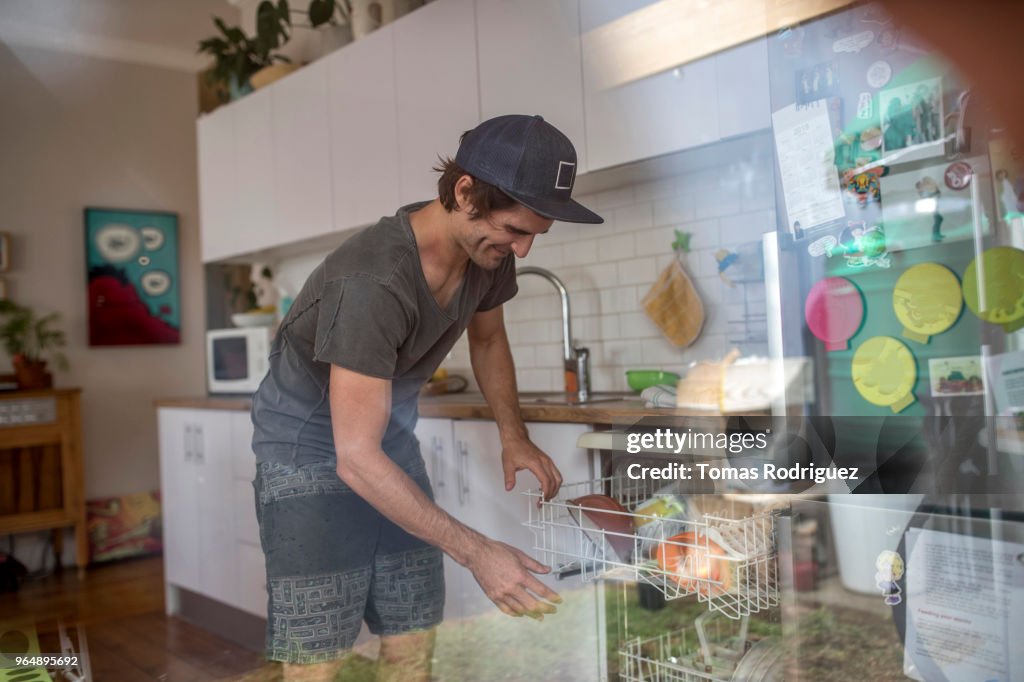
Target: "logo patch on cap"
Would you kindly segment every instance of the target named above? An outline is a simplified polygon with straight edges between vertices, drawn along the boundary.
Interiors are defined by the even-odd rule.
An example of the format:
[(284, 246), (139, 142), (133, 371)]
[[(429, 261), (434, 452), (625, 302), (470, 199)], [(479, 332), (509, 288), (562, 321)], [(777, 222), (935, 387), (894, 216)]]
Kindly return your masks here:
[(573, 185), (576, 163), (570, 162), (560, 161), (556, 178), (555, 189), (571, 190)]

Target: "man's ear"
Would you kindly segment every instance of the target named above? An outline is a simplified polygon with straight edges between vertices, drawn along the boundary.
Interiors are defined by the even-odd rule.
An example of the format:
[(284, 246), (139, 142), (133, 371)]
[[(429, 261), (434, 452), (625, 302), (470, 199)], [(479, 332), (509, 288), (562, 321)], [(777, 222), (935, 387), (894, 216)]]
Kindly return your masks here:
[(465, 173), (457, 181), (454, 187), (454, 195), (456, 206), (456, 211), (463, 211), (469, 214), (473, 214), (474, 208), (468, 198), (468, 193), (474, 182), (473, 177)]

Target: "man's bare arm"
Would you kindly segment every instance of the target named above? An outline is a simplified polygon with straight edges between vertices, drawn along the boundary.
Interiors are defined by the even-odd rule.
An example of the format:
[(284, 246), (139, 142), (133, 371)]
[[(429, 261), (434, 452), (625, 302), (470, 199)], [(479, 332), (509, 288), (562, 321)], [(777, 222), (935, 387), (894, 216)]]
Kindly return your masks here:
[(490, 310), (476, 313), (471, 320), (467, 330), (470, 348), (471, 364), (478, 383), (495, 416), (503, 448), (502, 456), (506, 490), (511, 490), (515, 484), (515, 472), (527, 468), (537, 477), (546, 499), (551, 499), (557, 494), (562, 482), (561, 474), (551, 459), (531, 442), (520, 412), (514, 365), (504, 324), (502, 306)]
[(433, 503), (412, 479), (383, 452), (381, 444), (391, 410), (391, 381), (362, 375), (332, 364), (330, 379), (330, 402), (338, 475), (354, 491), (389, 519), (410, 534), (438, 547), (471, 570), (487, 596), (507, 615), (538, 615), (554, 612), (554, 607), (538, 599), (534, 594), (557, 602), (558, 596), (529, 572), (544, 573), (550, 570), (517, 549), (490, 539), (459, 522)]

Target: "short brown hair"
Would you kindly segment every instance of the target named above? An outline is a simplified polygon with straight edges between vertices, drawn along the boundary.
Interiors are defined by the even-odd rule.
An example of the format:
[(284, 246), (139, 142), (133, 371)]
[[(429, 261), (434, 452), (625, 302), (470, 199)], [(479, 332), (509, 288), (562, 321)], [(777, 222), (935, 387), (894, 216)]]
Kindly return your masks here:
[(480, 180), (465, 171), (450, 158), (440, 160), (439, 165), (432, 169), (442, 175), (438, 180), (438, 193), (441, 203), (448, 212), (456, 210), (457, 204), (455, 194), (455, 185), (463, 175), (468, 175), (474, 180), (467, 194), (467, 199), (473, 208), (469, 213), (469, 219), (476, 220), (488, 217), (493, 211), (506, 209), (514, 206), (517, 202), (495, 186)]

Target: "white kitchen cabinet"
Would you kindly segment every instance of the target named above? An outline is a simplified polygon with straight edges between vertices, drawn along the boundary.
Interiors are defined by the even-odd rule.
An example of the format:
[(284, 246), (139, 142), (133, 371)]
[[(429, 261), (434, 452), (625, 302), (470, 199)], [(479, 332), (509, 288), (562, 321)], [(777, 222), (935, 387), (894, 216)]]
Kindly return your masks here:
[(235, 160), (234, 170), (236, 181), (232, 204), (235, 215), (233, 230), (228, 236), (233, 242), (233, 252), (254, 250), (267, 247), (288, 239), (277, 227), (275, 206), (279, 192), (275, 186), (275, 158), (274, 154), (272, 104), (273, 89), (265, 89), (253, 93), (231, 106), (234, 116)]
[(200, 243), (201, 257), (204, 262), (213, 261), (233, 253), (237, 247), (235, 197), (236, 185), (234, 131), (234, 109), (225, 107), (197, 119), (199, 201), (200, 217)]
[[(229, 603), (235, 601), (236, 589), (235, 527), (231, 504), (231, 428), (226, 411), (161, 408), (159, 414), (160, 461), (164, 535), (165, 582)], [(168, 600), (168, 612), (176, 610), (176, 599)]]
[(321, 60), (327, 65), (330, 120), (330, 145), (335, 229), (340, 230), (372, 223), (384, 215), (392, 214), (400, 205), (398, 131), (394, 69), (394, 25), (388, 25)]
[(474, 0), (436, 0), (395, 22), (395, 76), (397, 100), (398, 146), (400, 156), (399, 187), (401, 204), (435, 198), (437, 174), (431, 170), (438, 162), (438, 157), (454, 157), (462, 133), (476, 126), (480, 121)]
[[(472, 621), (471, 635), (462, 637), (463, 630), (441, 630), (435, 671), (443, 678), (451, 665), (457, 667), (460, 675), (472, 679), (477, 672), (499, 669), (508, 671), (509, 679), (533, 679), (534, 670), (525, 678), (511, 671), (521, 667), (521, 652), (542, 649), (572, 672), (548, 671), (559, 679), (598, 680), (601, 657), (599, 630), (599, 594), (595, 586), (572, 579), (559, 581), (549, 575), (540, 577), (567, 600), (558, 613), (538, 623), (530, 619), (503, 618), (478, 585), (470, 572), (446, 558), (451, 565), (446, 571), (446, 619), (460, 618)], [(522, 523), (526, 520), (529, 501), (521, 492), (538, 486), (536, 478), (528, 471), (519, 472), (515, 489), (506, 493), (501, 462), (501, 450), (497, 427), (493, 422), (438, 419), (420, 419), (416, 431), (427, 466), (441, 472), (438, 478), (448, 476), (446, 493), (455, 488), (454, 501), (446, 509), (456, 518), (491, 538), (506, 542), (532, 555), (533, 535)], [(528, 427), (533, 441), (553, 458), (566, 481), (585, 480), (592, 476), (589, 454), (574, 445), (579, 434), (589, 429), (586, 425), (572, 424), (530, 423)], [(433, 443), (451, 443), (449, 452), (455, 466), (432, 467)]]
[(308, 65), (271, 88), (273, 172), (274, 233), (268, 245), (276, 245), (330, 233), (334, 228), (332, 198), (331, 137), (328, 102), (328, 67), (322, 60)]
[(759, 38), (726, 50), (714, 55), (717, 83), (717, 112), (720, 138), (725, 138), (749, 133), (770, 127), (771, 119), (769, 84), (767, 38)]
[(577, 174), (587, 171), (581, 72), (579, 0), (477, 0), (476, 16), (478, 48), (481, 120), (512, 113), (539, 114), (567, 135), (576, 148), (578, 160)]
[[(583, 38), (582, 46), (583, 92), (589, 169), (595, 170), (674, 152), (716, 141), (720, 138), (718, 122), (716, 63), (714, 56), (696, 60), (672, 69), (623, 83), (610, 79), (605, 70), (611, 67), (608, 42)], [(581, 27), (584, 35), (614, 21), (621, 21), (626, 15), (651, 3), (650, 1), (588, 0), (580, 4)], [(623, 33), (633, 40), (643, 40), (642, 36)]]

